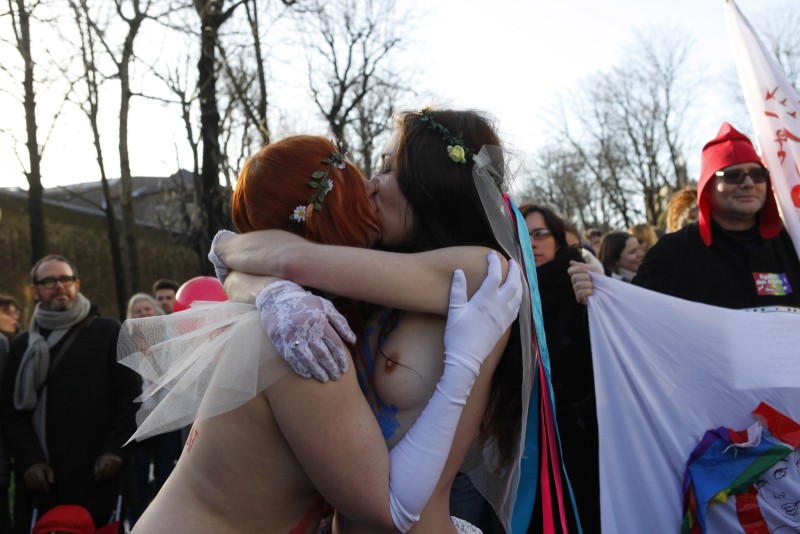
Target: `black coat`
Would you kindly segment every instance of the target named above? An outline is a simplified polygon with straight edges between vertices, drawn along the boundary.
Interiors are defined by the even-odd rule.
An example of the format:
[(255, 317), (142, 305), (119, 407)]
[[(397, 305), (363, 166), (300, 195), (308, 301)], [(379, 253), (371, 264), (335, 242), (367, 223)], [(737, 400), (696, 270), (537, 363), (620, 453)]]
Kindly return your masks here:
[[(94, 478), (94, 466), (98, 457), (105, 453), (112, 453), (126, 459), (127, 455), (121, 448), (136, 429), (135, 412), (139, 406), (133, 402), (141, 390), (139, 376), (116, 361), (117, 341), (120, 325), (115, 319), (96, 317), (80, 332), (47, 381), (46, 438), (50, 466), (54, 469), (55, 484), (51, 493), (38, 495), (40, 513), (57, 504), (68, 503), (84, 505), (95, 515), (108, 517), (115, 506), (116, 497), (121, 491), (119, 476), (99, 484)], [(31, 412), (18, 411), (13, 406), (14, 381), (23, 355), (28, 345), (28, 332), (13, 339), (0, 397), (0, 416), (7, 443), (21, 474), (32, 465), (45, 460), (31, 421)], [(67, 336), (51, 349), (51, 357), (55, 357)]]
[(564, 461), (574, 492), (584, 532), (599, 532), (599, 459), (595, 395), (587, 307), (576, 301), (567, 269), (571, 260), (583, 262), (582, 254), (575, 247), (560, 248), (553, 260), (537, 268), (537, 277), (542, 306), (545, 333), (550, 361), (556, 413)]
[[(693, 223), (676, 232), (663, 236), (648, 252), (633, 283), (645, 288), (684, 299), (727, 308), (738, 309), (766, 306), (787, 306), (800, 307), (800, 262), (787, 232), (783, 228), (778, 236), (767, 241), (761, 238), (756, 227), (744, 232), (726, 231), (712, 223), (712, 245), (707, 247), (700, 238), (698, 223)], [(786, 292), (786, 295), (770, 295), (768, 290), (763, 287), (759, 294), (754, 276), (765, 272), (768, 279), (776, 280), (782, 277), (788, 282), (789, 289), (779, 288), (777, 292)]]

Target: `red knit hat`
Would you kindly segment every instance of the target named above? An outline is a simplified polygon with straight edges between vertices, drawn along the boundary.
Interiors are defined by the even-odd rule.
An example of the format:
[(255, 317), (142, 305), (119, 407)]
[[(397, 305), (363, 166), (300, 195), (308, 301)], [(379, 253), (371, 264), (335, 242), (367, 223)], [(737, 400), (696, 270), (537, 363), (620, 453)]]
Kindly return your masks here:
[(95, 525), (91, 515), (87, 509), (81, 506), (75, 505), (58, 505), (47, 512), (37, 521), (31, 533), (34, 534), (45, 534), (51, 532), (60, 532), (78, 534), (92, 534), (96, 532)]
[[(706, 246), (710, 246), (712, 240), (711, 229), (711, 212), (710, 201), (704, 193), (707, 186), (712, 180), (716, 172), (730, 166), (745, 163), (754, 163), (763, 164), (748, 137), (738, 131), (728, 123), (724, 121), (715, 139), (708, 142), (703, 149), (701, 159), (701, 169), (697, 191), (698, 207), (698, 220), (701, 236)], [(766, 200), (759, 216), (759, 227), (760, 235), (765, 239), (772, 239), (780, 232), (781, 224), (776, 202), (768, 183)]]

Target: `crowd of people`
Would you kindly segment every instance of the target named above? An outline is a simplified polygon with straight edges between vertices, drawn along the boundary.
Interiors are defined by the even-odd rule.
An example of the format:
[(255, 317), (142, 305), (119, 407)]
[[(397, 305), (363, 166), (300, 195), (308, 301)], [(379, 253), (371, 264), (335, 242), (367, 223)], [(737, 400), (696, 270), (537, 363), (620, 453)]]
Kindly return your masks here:
[[(129, 299), (125, 325), (103, 316), (82, 293), (77, 264), (60, 254), (45, 255), (31, 269), (29, 289), (37, 305), (23, 334), (18, 301), (0, 294), (0, 532), (29, 533), (40, 517), (61, 504), (81, 505), (97, 525), (143, 532), (488, 532), (601, 532), (597, 405), (587, 304), (593, 293), (593, 277), (605, 276), (684, 299), (730, 308), (800, 307), (800, 261), (778, 215), (768, 173), (748, 138), (726, 123), (704, 148), (698, 186), (677, 191), (670, 201), (664, 230), (642, 223), (628, 229), (586, 228), (583, 233), (549, 206), (530, 203), (516, 207), (509, 198), (505, 154), (491, 118), (473, 111), (427, 110), (400, 114), (375, 176), (368, 180), (337, 145), (320, 136), (294, 136), (264, 146), (244, 164), (232, 198), (232, 220), (239, 233), (220, 232), (209, 256), (231, 300), (173, 313), (179, 283), (163, 279)], [(550, 471), (539, 472), (524, 459), (531, 434), (560, 439)], [(530, 379), (541, 357), (548, 361), (549, 373), (536, 383)]]
[[(125, 446), (136, 427), (135, 414), (139, 406), (135, 400), (142, 392), (142, 381), (136, 374), (117, 363), (117, 346), (120, 324), (117, 320), (100, 316), (99, 310), (82, 294), (77, 265), (71, 259), (51, 253), (37, 261), (30, 272), (31, 292), (37, 303), (26, 331), (20, 334), (20, 306), (15, 298), (0, 295), (0, 458), (0, 533), (28, 533), (46, 512), (61, 504), (79, 504), (86, 509), (94, 525), (121, 524), (126, 520), (132, 524), (173, 469), (180, 451), (180, 436), (159, 436), (159, 442), (170, 439), (170, 448), (157, 448), (147, 441)], [(166, 313), (151, 295), (141, 293), (131, 297), (128, 306), (128, 319)], [(156, 282), (153, 290), (171, 303), (179, 286), (176, 282), (164, 279)], [(155, 480), (150, 480), (153, 463)]]

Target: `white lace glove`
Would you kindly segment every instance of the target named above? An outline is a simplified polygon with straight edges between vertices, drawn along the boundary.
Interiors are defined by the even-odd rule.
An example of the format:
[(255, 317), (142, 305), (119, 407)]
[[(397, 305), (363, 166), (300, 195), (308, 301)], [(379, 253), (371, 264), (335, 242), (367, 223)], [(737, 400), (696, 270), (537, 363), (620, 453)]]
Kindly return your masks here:
[(216, 275), (219, 281), (224, 284), (226, 278), (230, 271), (230, 269), (218, 256), (215, 251), (216, 244), (218, 243), (218, 240), (223, 239), (229, 236), (235, 235), (235, 233), (224, 229), (218, 231), (212, 241), (211, 247), (208, 256), (209, 261), (214, 265)]
[(271, 341), (283, 359), (291, 366), (295, 373), (306, 378), (312, 377), (322, 382), (339, 379), (342, 373), (348, 370), (348, 359), (342, 339), (351, 344), (355, 343), (356, 337), (343, 316), (338, 312), (330, 301), (305, 290), (300, 286), (290, 281), (279, 281), (270, 284), (263, 289), (256, 298), (256, 306), (261, 314), (262, 330)]
[(523, 292), (520, 272), (517, 262), (510, 261), (506, 282), (501, 286), (502, 274), (498, 257), (493, 251), (488, 257), (488, 275), (479, 289), (468, 302), (466, 294), (466, 282), (463, 271), (455, 271), (451, 288), (449, 311), (445, 333), (445, 369), (427, 406), (403, 438), (390, 452), (390, 509), (395, 526), (402, 532), (408, 531), (418, 520), (440, 478), (449, 454), (462, 411), (482, 364), (518, 315)]

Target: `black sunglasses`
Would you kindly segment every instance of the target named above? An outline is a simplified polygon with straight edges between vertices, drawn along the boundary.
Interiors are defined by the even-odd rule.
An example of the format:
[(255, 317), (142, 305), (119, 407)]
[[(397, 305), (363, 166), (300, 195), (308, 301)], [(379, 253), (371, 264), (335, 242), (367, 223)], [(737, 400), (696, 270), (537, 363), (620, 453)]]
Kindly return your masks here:
[(762, 167), (760, 168), (756, 168), (744, 170), (737, 170), (717, 171), (714, 176), (722, 177), (724, 182), (729, 185), (741, 185), (744, 181), (746, 176), (750, 176), (753, 183), (755, 184), (764, 183), (769, 177), (769, 171)]

